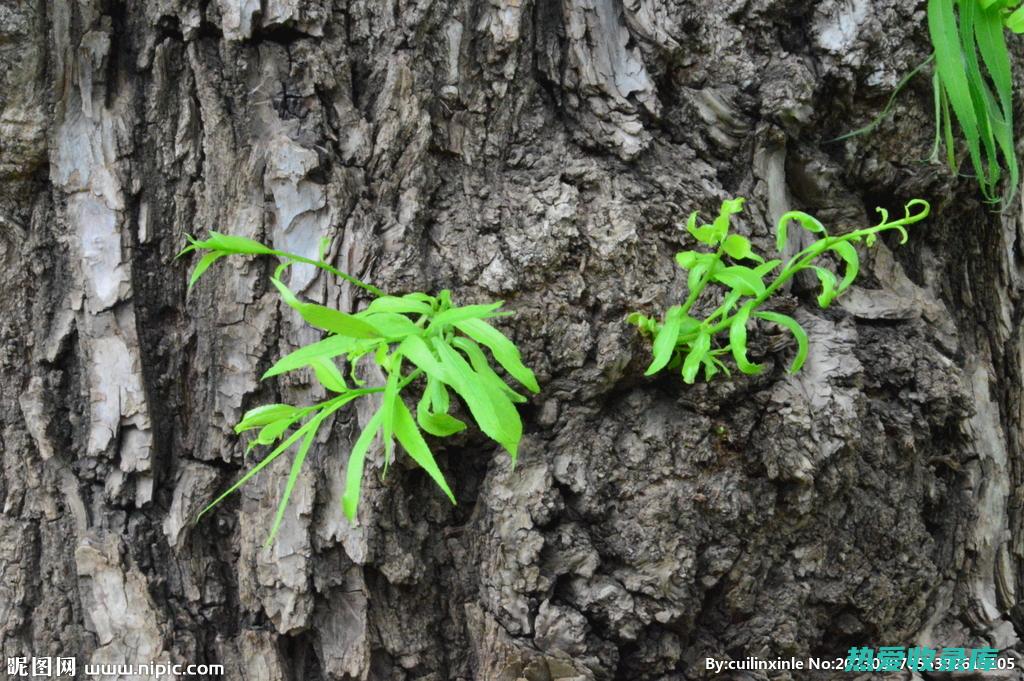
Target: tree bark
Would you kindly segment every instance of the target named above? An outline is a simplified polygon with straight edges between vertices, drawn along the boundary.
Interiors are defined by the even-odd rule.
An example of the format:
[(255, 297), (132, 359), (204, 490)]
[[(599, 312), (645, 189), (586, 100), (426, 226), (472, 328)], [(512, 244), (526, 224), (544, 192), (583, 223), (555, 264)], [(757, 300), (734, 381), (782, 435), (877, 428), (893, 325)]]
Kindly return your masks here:
[[(916, 80), (898, 97), (894, 115), (869, 135), (829, 141), (871, 120), (901, 77), (929, 55), (922, 2), (657, 0), (309, 0), (152, 0), (0, 0), (0, 253), (5, 294), (0, 302), (0, 641), (5, 656), (77, 656), (78, 662), (223, 664), (229, 680), (669, 680), (706, 678), (705, 657), (844, 656), (851, 645), (991, 646), (1021, 651), (1023, 554), (1021, 210), (994, 211), (979, 202), (976, 184), (930, 162), (932, 103), (928, 78)], [(369, 411), (341, 411), (306, 463), (276, 543), (262, 548), (288, 467), (274, 464), (198, 525), (195, 514), (252, 462), (232, 428), (245, 410), (267, 401), (308, 402), (319, 395), (301, 376), (258, 381), (273, 359), (318, 337), (266, 286), (272, 263), (237, 257), (219, 262), (189, 294), (187, 259), (174, 260), (186, 237), (212, 229), (251, 237), (312, 257), (325, 236), (336, 266), (392, 292), (451, 290), (460, 304), (503, 298), (516, 315), (501, 321), (539, 377), (543, 392), (522, 409), (527, 431), (517, 467), (478, 433), (434, 445), (459, 504), (452, 507), (422, 472), (406, 464), (380, 477), (380, 452), (371, 452), (358, 526), (346, 523), (339, 506), (348, 449)], [(871, 224), (875, 205), (898, 211), (914, 196), (932, 201), (933, 213), (901, 247), (888, 237), (869, 252), (858, 285), (831, 310), (819, 310), (807, 282), (797, 282), (781, 301), (811, 335), (810, 359), (799, 375), (786, 374), (792, 344), (766, 327), (751, 335), (753, 352), (767, 372), (685, 387), (676, 375), (644, 380), (649, 345), (623, 320), (630, 310), (660, 311), (685, 297), (685, 279), (671, 255), (691, 244), (679, 221), (735, 195), (749, 199), (739, 226), (761, 251), (772, 250), (774, 221), (788, 209), (808, 210), (836, 229)], [(360, 308), (361, 292), (306, 267), (292, 272), (291, 288), (345, 311)]]

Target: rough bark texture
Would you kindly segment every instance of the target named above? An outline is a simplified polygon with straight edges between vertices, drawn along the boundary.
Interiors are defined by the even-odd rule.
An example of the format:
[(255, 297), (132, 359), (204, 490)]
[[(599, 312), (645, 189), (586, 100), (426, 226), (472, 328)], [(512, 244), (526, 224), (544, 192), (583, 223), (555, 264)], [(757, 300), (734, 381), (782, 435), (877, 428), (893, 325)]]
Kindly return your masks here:
[[(975, 184), (924, 162), (932, 141), (930, 85), (922, 78), (900, 96), (895, 116), (872, 134), (836, 144), (826, 141), (871, 119), (901, 76), (929, 54), (922, 3), (897, 0), (700, 0), (212, 0), (3, 0), (0, 4), (0, 424), (0, 645), (4, 656), (78, 654), (79, 661), (220, 663), (238, 680), (671, 680), (704, 678), (704, 656), (842, 655), (851, 644), (1020, 645), (1024, 579), (1020, 210), (996, 214), (979, 204)], [(172, 259), (185, 237), (214, 227), (312, 256), (325, 235), (336, 265), (392, 291), (452, 289), (462, 303), (502, 297), (517, 315), (502, 322), (538, 373), (544, 392), (523, 409), (528, 433), (515, 471), (489, 441), (472, 433), (436, 449), (460, 503), (452, 508), (420, 470), (368, 471), (359, 527), (346, 524), (338, 505), (348, 446), (368, 412), (342, 412), (306, 464), (276, 545), (261, 549), (287, 470), (275, 465), (198, 526), (194, 514), (240, 473), (244, 443), (230, 430), (244, 410), (272, 398), (299, 403), (318, 397), (300, 377), (260, 383), (257, 378), (275, 357), (316, 337), (267, 288), (268, 261), (227, 259), (186, 295), (187, 263)], [(790, 208), (809, 210), (831, 225), (867, 225), (877, 204), (896, 211), (912, 196), (933, 201), (933, 216), (898, 250), (879, 243), (857, 288), (834, 309), (820, 311), (808, 286), (796, 284), (782, 301), (811, 334), (811, 361), (797, 377), (783, 373), (793, 348), (767, 327), (751, 337), (766, 374), (686, 387), (675, 376), (643, 380), (648, 347), (623, 320), (630, 309), (660, 310), (683, 295), (686, 283), (670, 256), (689, 243), (678, 219), (738, 194), (749, 198), (741, 228), (766, 250), (775, 218)], [(307, 268), (294, 272), (291, 284), (312, 299), (356, 310), (362, 297)]]

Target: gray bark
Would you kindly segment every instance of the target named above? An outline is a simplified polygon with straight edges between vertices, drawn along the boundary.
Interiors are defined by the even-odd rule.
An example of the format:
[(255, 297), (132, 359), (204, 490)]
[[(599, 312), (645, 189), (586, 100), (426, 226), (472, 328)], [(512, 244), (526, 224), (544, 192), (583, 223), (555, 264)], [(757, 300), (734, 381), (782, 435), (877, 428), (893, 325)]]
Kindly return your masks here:
[[(833, 144), (827, 140), (871, 120), (901, 76), (928, 56), (922, 3), (771, 0), (351, 1), (3, 0), (0, 5), (0, 253), (5, 294), (0, 302), (0, 645), (4, 655), (75, 655), (84, 661), (219, 663), (237, 680), (668, 680), (704, 678), (704, 656), (842, 656), (850, 645), (985, 645), (1020, 650), (1022, 566), (1021, 211), (993, 212), (978, 202), (975, 183), (922, 161), (931, 145), (931, 93), (923, 78), (900, 96), (895, 115), (872, 134)], [(477, 433), (435, 447), (460, 504), (453, 508), (418, 469), (403, 467), (380, 479), (378, 451), (367, 477), (359, 526), (348, 525), (338, 505), (348, 447), (368, 413), (342, 411), (306, 465), (276, 544), (261, 549), (288, 467), (276, 464), (198, 526), (194, 514), (242, 471), (244, 444), (230, 429), (245, 410), (273, 398), (300, 404), (318, 396), (302, 376), (261, 383), (258, 377), (274, 358), (317, 337), (267, 287), (268, 262), (228, 258), (186, 294), (188, 262), (172, 260), (185, 237), (211, 229), (251, 236), (309, 256), (327, 235), (335, 264), (392, 292), (451, 288), (460, 303), (502, 298), (517, 316), (501, 321), (539, 377), (544, 392), (523, 409), (527, 432), (517, 468)], [(793, 348), (765, 327), (751, 339), (766, 374), (686, 387), (675, 377), (642, 379), (650, 351), (624, 318), (630, 310), (658, 311), (682, 297), (686, 284), (670, 256), (689, 243), (678, 220), (738, 194), (749, 198), (741, 229), (767, 251), (775, 217), (799, 207), (838, 227), (869, 224), (876, 204), (896, 211), (913, 196), (933, 201), (933, 215), (898, 249), (888, 238), (871, 253), (858, 286), (836, 309), (821, 311), (808, 288), (797, 284), (782, 301), (811, 334), (811, 360), (796, 377), (783, 372)], [(350, 311), (364, 302), (358, 292), (300, 267), (291, 281), (306, 296)]]

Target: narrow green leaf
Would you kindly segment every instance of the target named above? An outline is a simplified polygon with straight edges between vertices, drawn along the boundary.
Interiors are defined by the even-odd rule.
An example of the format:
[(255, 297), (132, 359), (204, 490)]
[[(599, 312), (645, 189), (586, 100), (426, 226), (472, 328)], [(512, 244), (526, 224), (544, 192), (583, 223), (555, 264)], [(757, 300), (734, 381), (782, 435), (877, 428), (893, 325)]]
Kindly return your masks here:
[(451, 308), (436, 315), (431, 321), (428, 331), (434, 329), (448, 325), (453, 325), (466, 320), (475, 319), (482, 319), (496, 316), (496, 312), (503, 304), (502, 300), (488, 304), (472, 305)]
[(334, 399), (325, 406), (318, 415), (310, 419), (293, 433), (268, 455), (244, 474), (240, 479), (208, 505), (198, 514), (197, 520), (228, 496), (238, 489), (261, 470), (268, 465), (300, 438), (305, 436), (311, 430), (315, 430), (323, 419), (355, 398), (361, 396), (364, 392), (355, 392)]
[(370, 324), (380, 333), (378, 334), (390, 341), (398, 341), (410, 335), (422, 334), (423, 330), (407, 317), (393, 312), (373, 312), (363, 311), (354, 316)]
[(263, 374), (262, 379), (267, 378), (307, 366), (316, 358), (329, 359), (352, 351), (360, 346), (359, 342), (349, 337), (339, 336), (329, 336), (322, 340), (302, 347), (285, 356), (279, 360)]
[(406, 297), (383, 296), (375, 299), (370, 303), (366, 310), (371, 313), (382, 312), (405, 314), (429, 314), (433, 311), (430, 304), (414, 298)]
[(746, 326), (753, 308), (749, 303), (740, 309), (734, 317), (729, 329), (730, 347), (735, 361), (741, 372), (749, 375), (758, 374), (763, 371), (763, 366), (750, 362), (747, 357), (747, 331)]
[(470, 319), (455, 323), (456, 328), (477, 342), (487, 347), (497, 362), (516, 380), (533, 393), (538, 393), (540, 389), (533, 372), (522, 363), (521, 355), (516, 345), (497, 329), (482, 319)]
[(451, 341), (452, 346), (460, 350), (467, 356), (474, 371), (489, 385), (494, 389), (504, 394), (511, 401), (515, 403), (524, 403), (528, 401), (526, 397), (520, 394), (510, 387), (492, 368), (479, 345), (469, 338), (456, 336)]
[(806, 333), (795, 319), (783, 314), (767, 311), (755, 312), (755, 316), (777, 324), (786, 328), (794, 335), (798, 345), (798, 351), (788, 371), (794, 375), (803, 365), (808, 355), (809, 345)]
[(813, 266), (812, 269), (818, 277), (822, 285), (822, 292), (817, 299), (820, 307), (825, 308), (829, 306), (837, 294), (836, 289), (837, 284), (835, 275), (829, 270), (818, 266)]
[(1024, 6), (1021, 6), (1012, 12), (1005, 20), (1005, 27), (1017, 34), (1024, 33)]
[[(466, 429), (466, 424), (442, 411), (433, 411), (430, 407), (433, 402), (431, 392), (428, 387), (417, 404), (417, 422), (425, 432), (438, 437), (446, 437), (462, 431)], [(428, 379), (428, 384), (440, 385), (440, 382), (433, 379)]]
[(342, 499), (342, 505), (343, 511), (351, 523), (356, 517), (366, 456), (368, 450), (380, 428), (382, 418), (379, 409), (369, 420), (354, 444), (348, 458), (345, 474), (346, 478), (345, 489)]
[(803, 228), (808, 231), (814, 233), (825, 233), (825, 229), (821, 222), (812, 216), (801, 211), (789, 211), (782, 215), (777, 224), (777, 239), (776, 243), (777, 249), (780, 253), (784, 252), (787, 244), (788, 222), (794, 221)]
[(762, 278), (773, 271), (777, 267), (781, 264), (781, 260), (775, 259), (763, 263), (752, 269), (757, 276)]
[(271, 254), (275, 252), (270, 248), (261, 243), (249, 238), (245, 237), (222, 234), (212, 230), (209, 234), (209, 238), (205, 243), (207, 246), (231, 253), (248, 254)]
[(401, 402), (399, 395), (399, 381), (401, 377), (401, 371), (402, 357), (401, 353), (397, 352), (392, 356), (390, 368), (384, 367), (388, 374), (380, 409), (382, 420), (383, 439), (385, 450), (385, 469), (393, 459), (393, 438), (394, 418), (397, 407)]
[(702, 364), (704, 358), (710, 349), (711, 336), (703, 328), (694, 342), (683, 363), (682, 374), (684, 382), (688, 384), (693, 384), (697, 373)]
[(279, 502), (269, 535), (264, 544), (264, 548), (271, 545), (278, 531), (283, 518), (290, 498), (307, 454), (314, 439), (320, 423), (323, 419), (318, 416), (313, 419), (318, 424), (306, 434), (293, 461), (282, 497)]
[(413, 335), (405, 338), (396, 350), (429, 376), (445, 382), (450, 382), (446, 369), (438, 360), (430, 348), (421, 336)]
[(309, 325), (340, 335), (355, 338), (367, 339), (376, 338), (382, 335), (374, 326), (363, 319), (328, 307), (312, 303), (303, 303), (277, 278), (270, 279), (288, 305), (297, 311)]
[(250, 410), (244, 414), (243, 418), (235, 425), (234, 432), (239, 433), (254, 428), (264, 426), (280, 419), (292, 416), (299, 412), (300, 409), (291, 405), (283, 404), (268, 404)]
[(669, 362), (676, 347), (682, 323), (685, 312), (681, 306), (673, 306), (667, 311), (664, 323), (655, 338), (652, 351), (653, 357), (652, 362), (645, 372), (645, 376), (651, 376), (665, 367)]
[(857, 277), (859, 270), (859, 256), (854, 246), (847, 241), (838, 242), (829, 248), (836, 252), (844, 261), (846, 265), (843, 277), (836, 290), (837, 295), (847, 289)]
[(290, 417), (280, 419), (261, 428), (255, 439), (249, 442), (247, 448), (247, 452), (258, 445), (269, 445), (278, 440), (292, 424), (308, 411), (304, 410), (304, 412)]
[(972, 162), (978, 175), (983, 191), (988, 191), (985, 182), (986, 172), (981, 159), (979, 125), (964, 65), (964, 59), (954, 7), (954, 0), (928, 0), (927, 9), (928, 26), (936, 57), (936, 74), (960, 125)]
[(396, 436), (399, 442), (406, 451), (427, 473), (448, 497), (452, 504), (457, 504), (456, 500), (448, 485), (427, 444), (415, 423), (407, 407), (399, 400), (396, 405), (394, 427)]
[(688, 290), (691, 295), (699, 295), (704, 287), (701, 283), (710, 266), (702, 263), (694, 266), (688, 273), (687, 284)]
[(327, 389), (337, 393), (343, 393), (349, 389), (342, 374), (333, 360), (322, 357), (313, 357), (310, 362), (318, 381)]
[(204, 255), (197, 264), (193, 271), (188, 284), (188, 289), (191, 290), (194, 285), (208, 268), (219, 259), (226, 255), (226, 253), (215, 251)]
[[(1001, 9), (994, 8), (976, 13), (974, 26), (977, 45), (998, 97), (997, 103), (982, 82), (985, 109), (989, 114), (992, 130), (1002, 158), (1010, 175), (1007, 184), (1009, 189), (1002, 199), (1005, 205), (1015, 197), (1019, 180), (1019, 169), (1016, 155), (1013, 116), (1013, 97), (1011, 63), (1005, 39)], [(998, 169), (999, 159), (993, 159)]]
[(185, 234), (187, 245), (175, 255), (175, 259), (181, 258), (188, 253), (198, 250), (206, 250), (205, 243), (198, 240), (189, 234)]
[(518, 445), (522, 435), (522, 425), (514, 405), (503, 393), (490, 389), (486, 381), (480, 378), (464, 359), (441, 339), (433, 338), (433, 345), (441, 364), (445, 367), (446, 381), (462, 398), (480, 429), (487, 435), (506, 449), (515, 462)]

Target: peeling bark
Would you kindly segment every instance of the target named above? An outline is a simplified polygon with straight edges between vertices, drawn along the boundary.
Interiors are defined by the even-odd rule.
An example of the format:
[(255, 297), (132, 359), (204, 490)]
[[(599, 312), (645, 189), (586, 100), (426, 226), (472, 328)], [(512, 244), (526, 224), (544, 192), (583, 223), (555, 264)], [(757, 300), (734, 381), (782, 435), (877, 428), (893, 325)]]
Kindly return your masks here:
[[(84, 661), (223, 663), (226, 678), (259, 681), (382, 679), (676, 680), (705, 678), (704, 657), (843, 655), (850, 645), (992, 645), (1022, 653), (1024, 567), (1021, 211), (993, 213), (978, 201), (975, 184), (919, 160), (930, 147), (931, 94), (926, 78), (912, 84), (876, 132), (835, 144), (828, 140), (871, 120), (901, 76), (927, 57), (923, 3), (769, 0), (742, 3), (617, 0), (395, 2), (0, 0), (0, 254), (5, 290), (0, 318), (0, 645), (5, 656), (75, 655)], [(464, 434), (436, 447), (459, 504), (453, 508), (411, 464), (380, 478), (380, 452), (371, 452), (359, 525), (347, 524), (338, 508), (347, 450), (371, 411), (340, 411), (308, 458), (274, 546), (261, 548), (287, 471), (274, 465), (197, 525), (194, 516), (247, 465), (232, 426), (246, 409), (269, 400), (303, 403), (320, 397), (302, 375), (261, 383), (257, 378), (274, 358), (316, 338), (267, 288), (268, 262), (227, 258), (187, 293), (187, 262), (173, 260), (188, 234), (209, 229), (250, 236), (311, 257), (326, 236), (335, 265), (393, 292), (450, 288), (460, 302), (503, 298), (517, 316), (502, 321), (544, 388), (523, 410), (527, 430), (516, 469), (480, 434)], [(765, 374), (688, 387), (673, 377), (642, 379), (649, 350), (623, 318), (630, 310), (660, 311), (686, 287), (670, 256), (688, 243), (679, 218), (738, 194), (749, 198), (740, 227), (763, 251), (772, 248), (771, 224), (786, 210), (802, 208), (839, 227), (868, 223), (877, 204), (896, 211), (912, 196), (932, 200), (933, 213), (904, 246), (881, 244), (867, 257), (861, 282), (831, 310), (817, 309), (809, 282), (795, 281), (780, 304), (808, 330), (812, 354), (801, 374), (787, 375), (791, 341), (765, 327), (752, 334), (752, 356), (771, 367)], [(360, 291), (297, 266), (290, 284), (309, 298), (352, 311), (365, 302)]]

